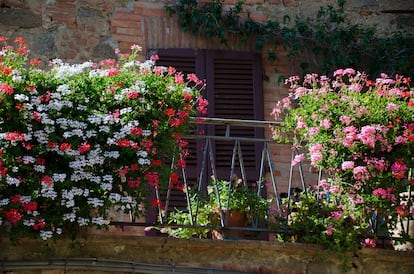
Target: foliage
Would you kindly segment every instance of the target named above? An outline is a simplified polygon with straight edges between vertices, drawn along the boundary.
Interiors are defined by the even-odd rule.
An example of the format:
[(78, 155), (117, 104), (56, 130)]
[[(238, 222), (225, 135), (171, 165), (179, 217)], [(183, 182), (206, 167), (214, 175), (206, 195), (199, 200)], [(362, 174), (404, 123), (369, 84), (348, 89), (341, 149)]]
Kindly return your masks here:
[[(63, 232), (66, 228), (92, 225), (105, 227), (109, 222), (106, 211), (113, 208), (139, 216), (145, 209), (145, 203), (155, 190), (171, 187), (181, 187), (174, 166), (171, 170), (171, 160), (175, 159), (175, 166), (184, 166), (187, 153), (187, 142), (181, 138), (189, 126), (187, 118), (200, 112), (204, 114), (207, 102), (200, 97), (198, 89), (189, 87), (180, 73), (176, 73), (174, 69), (154, 66), (155, 56), (144, 62), (135, 61), (141, 47), (132, 45), (132, 54), (119, 55), (119, 61), (108, 59), (97, 63), (67, 64), (59, 60), (53, 60), (49, 71), (38, 69), (39, 61), (35, 59), (27, 60), (29, 51), (23, 39), (17, 37), (13, 45), (9, 45), (6, 37), (1, 36), (0, 41), (4, 44), (0, 53), (0, 229), (16, 237), (34, 232), (45, 240)], [(200, 87), (204, 84), (193, 75), (188, 75), (191, 85)], [(160, 201), (153, 199), (150, 204), (161, 207)]]
[[(410, 169), (413, 163), (414, 139), (414, 105), (413, 90), (410, 86), (410, 79), (398, 75), (392, 79), (385, 74), (373, 81), (368, 79), (366, 74), (348, 68), (335, 71), (334, 79), (314, 74), (305, 76), (302, 85), (298, 76), (290, 77), (287, 82), (291, 84), (291, 93), (277, 104), (273, 111), (276, 119), (281, 120), (281, 128), (275, 130), (275, 137), (284, 139), (287, 132), (293, 140), (293, 147), (305, 149), (312, 166), (323, 169), (327, 178), (319, 181), (313, 194), (305, 192), (299, 201), (293, 205), (298, 209), (291, 220), (291, 226), (299, 231), (299, 240), (307, 242), (319, 243), (336, 250), (355, 250), (361, 246), (375, 247), (380, 236), (391, 236), (402, 237), (405, 241), (409, 236), (404, 232), (398, 235), (389, 234), (395, 227), (398, 218), (413, 218), (412, 197), (401, 195), (411, 190), (413, 183)], [(305, 154), (297, 154), (292, 163), (295, 166), (305, 159)]]
[(218, 220), (221, 216), (224, 223), (227, 212), (236, 211), (244, 213), (256, 221), (265, 221), (267, 218), (267, 213), (269, 209), (269, 201), (261, 197), (256, 190), (250, 189), (239, 180), (228, 181), (224, 180), (217, 180), (213, 178), (207, 188), (207, 197), (200, 197), (200, 192), (191, 193), (190, 198), (190, 206), (188, 211), (177, 210), (171, 214), (169, 223), (173, 225), (179, 225), (183, 227), (169, 228), (162, 230), (171, 236), (183, 238), (189, 238), (196, 236), (202, 238), (208, 236), (209, 231), (213, 228), (219, 228), (220, 225)]
[(253, 41), (257, 50), (268, 48), (267, 55), (268, 60), (274, 61), (278, 58), (276, 53), (279, 46), (283, 46), (288, 52), (288, 58), (296, 58), (301, 62), (300, 66), (304, 74), (314, 71), (324, 74), (330, 74), (338, 67), (354, 67), (360, 70), (364, 69), (371, 75), (377, 75), (381, 72), (392, 74), (398, 73), (410, 76), (414, 75), (414, 67), (412, 58), (414, 51), (413, 45), (414, 37), (408, 33), (396, 32), (385, 38), (378, 35), (374, 28), (366, 28), (352, 22), (345, 14), (345, 0), (338, 0), (337, 7), (331, 6), (321, 7), (314, 18), (305, 18), (297, 17), (293, 20), (286, 15), (281, 22), (269, 19), (265, 22), (260, 22), (253, 19), (248, 7), (244, 6), (244, 1), (237, 1), (234, 6), (225, 11), (222, 0), (213, 1), (179, 0), (175, 5), (165, 7), (171, 16), (176, 15), (182, 29), (196, 35), (219, 38), (222, 44), (227, 45), (229, 37), (235, 36), (240, 38), (242, 44)]

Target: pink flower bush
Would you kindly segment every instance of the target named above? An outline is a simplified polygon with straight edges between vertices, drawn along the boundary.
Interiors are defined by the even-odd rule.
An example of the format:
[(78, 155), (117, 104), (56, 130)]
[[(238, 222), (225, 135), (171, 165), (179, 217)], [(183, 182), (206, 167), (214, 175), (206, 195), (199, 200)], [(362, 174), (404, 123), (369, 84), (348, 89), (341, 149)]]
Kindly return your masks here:
[[(387, 234), (389, 229), (395, 226), (398, 216), (414, 217), (412, 207), (412, 196), (399, 195), (409, 190), (413, 183), (411, 171), (414, 160), (414, 90), (410, 85), (411, 79), (398, 75), (392, 78), (385, 74), (374, 80), (369, 80), (366, 74), (348, 68), (335, 71), (332, 79), (314, 74), (305, 75), (302, 84), (297, 76), (289, 78), (286, 83), (290, 85), (291, 94), (282, 100), (285, 103), (276, 105), (277, 111), (273, 111), (276, 120), (281, 121), (281, 127), (275, 129), (275, 136), (283, 136), (287, 133), (293, 137), (293, 146), (297, 148), (304, 144), (303, 149), (310, 161), (311, 165), (324, 171), (323, 180), (309, 190), (315, 190), (314, 194), (303, 194), (301, 200), (294, 205), (298, 210), (291, 222), (294, 228), (316, 234), (315, 237), (307, 236), (302, 239), (311, 242), (321, 242), (329, 246), (356, 248), (362, 246), (375, 247), (377, 233)], [(403, 232), (400, 236), (404, 239), (408, 236)]]
[(140, 216), (149, 204), (162, 208), (163, 202), (154, 198), (147, 204), (147, 199), (158, 196), (154, 193), (171, 187), (182, 190), (184, 184), (175, 175), (176, 169), (185, 165), (185, 159), (188, 154), (187, 142), (182, 138), (189, 128), (188, 117), (205, 112), (208, 102), (201, 97), (199, 90), (205, 84), (193, 74), (187, 79), (172, 68), (154, 66), (156, 57), (144, 62), (136, 61), (140, 47), (133, 45), (131, 55), (119, 55), (119, 61), (108, 59), (97, 63), (67, 64), (60, 60), (51, 61), (49, 70), (39, 69), (39, 60), (26, 60), (29, 52), (23, 39), (17, 38), (13, 45), (7, 45), (7, 37), (0, 37), (4, 45), (0, 51), (0, 233), (9, 233), (17, 238), (25, 233), (35, 233), (43, 239), (51, 238), (75, 226), (106, 226), (110, 221), (107, 215), (109, 208)]

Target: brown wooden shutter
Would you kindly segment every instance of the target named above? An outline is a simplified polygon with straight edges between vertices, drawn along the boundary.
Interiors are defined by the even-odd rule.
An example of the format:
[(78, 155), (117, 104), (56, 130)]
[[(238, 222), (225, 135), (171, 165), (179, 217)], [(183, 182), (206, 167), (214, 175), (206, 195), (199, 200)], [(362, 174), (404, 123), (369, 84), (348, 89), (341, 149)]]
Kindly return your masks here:
[[(261, 62), (260, 56), (255, 54), (243, 52), (215, 51), (211, 52), (207, 52), (206, 59), (207, 93), (207, 97), (209, 101), (209, 116), (220, 118), (259, 120), (263, 120), (263, 104), (262, 85)], [(242, 142), (241, 144), (244, 166), (246, 170), (247, 181), (253, 182), (257, 180), (259, 175), (261, 144), (248, 142)], [(215, 144), (216, 166), (218, 175), (224, 179), (229, 178), (229, 168), (231, 161), (234, 143), (233, 142), (217, 141)], [(263, 137), (263, 130), (259, 128), (235, 127), (231, 127), (231, 136), (246, 137)], [(226, 128), (223, 126), (217, 126), (208, 129), (208, 134), (215, 135), (224, 136)], [(240, 172), (236, 170), (236, 175), (240, 177)]]

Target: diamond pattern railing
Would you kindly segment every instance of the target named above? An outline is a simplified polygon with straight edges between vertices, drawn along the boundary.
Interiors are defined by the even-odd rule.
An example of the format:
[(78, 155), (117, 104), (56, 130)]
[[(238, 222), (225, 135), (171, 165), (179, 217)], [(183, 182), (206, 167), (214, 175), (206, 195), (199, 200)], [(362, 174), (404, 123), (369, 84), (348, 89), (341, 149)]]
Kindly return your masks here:
[[(236, 174), (240, 174), (243, 184), (247, 184), (248, 181), (256, 183), (257, 195), (266, 197), (272, 197), (277, 211), (290, 209), (282, 209), (282, 196), (280, 192), (281, 187), (275, 175), (278, 163), (274, 163), (272, 158), (275, 151), (273, 145), (277, 142), (271, 138), (255, 137), (246, 137), (232, 134), (232, 129), (236, 127), (265, 128), (280, 126), (277, 122), (213, 118), (195, 118), (191, 120), (195, 124), (207, 126), (224, 126), (225, 130), (223, 135), (210, 135), (206, 134), (200, 135), (195, 134), (187, 136), (187, 139), (201, 141), (202, 145), (200, 164), (198, 168), (199, 172), (196, 178), (188, 179), (188, 167), (181, 169), (181, 176), (184, 183), (184, 194), (188, 211), (191, 221), (191, 226), (197, 226), (197, 215), (191, 207), (189, 189), (196, 189), (200, 197), (203, 196), (202, 192), (206, 190), (206, 180), (211, 177), (214, 180), (231, 180)], [(169, 226), (168, 218), (170, 212), (174, 210), (174, 204), (170, 201), (174, 191), (170, 187), (164, 194), (157, 190), (155, 194), (157, 199), (163, 200), (164, 207), (159, 206), (157, 210), (155, 223), (137, 222), (132, 217), (130, 222), (112, 222), (113, 225), (119, 225), (164, 226)], [(216, 166), (216, 157), (214, 149), (214, 144), (219, 141), (227, 143), (232, 146), (230, 161), (228, 164), (228, 178), (219, 178)], [(247, 178), (244, 161), (243, 146), (252, 143), (259, 144), (260, 152), (255, 156), (260, 158), (256, 169), (257, 178)], [(268, 227), (259, 224), (258, 220), (258, 216), (250, 216), (251, 222), (251, 227), (232, 227), (228, 225), (228, 210), (220, 213), (222, 215), (220, 219), (220, 229), (225, 230), (270, 231)], [(299, 177), (299, 181), (295, 182), (293, 178), (294, 166), (290, 165), (288, 176), (288, 186), (282, 186), (289, 191), (285, 194), (289, 200), (294, 194), (293, 189), (297, 187), (305, 190), (305, 177), (301, 165), (298, 165)], [(293, 150), (291, 155), (292, 159), (299, 151)], [(266, 191), (261, 191), (264, 187), (266, 183)]]
[[(232, 127), (247, 127), (264, 128), (281, 126), (276, 122), (212, 118), (195, 119), (191, 122), (202, 125), (225, 126), (224, 135), (189, 135), (186, 139), (201, 141), (203, 145), (199, 160), (198, 175), (194, 178), (188, 178), (188, 167), (181, 169), (181, 177), (184, 183), (183, 198), (191, 221), (189, 225), (180, 225), (185, 227), (215, 230), (218, 226), (200, 226), (198, 221), (197, 210), (192, 209), (190, 188), (195, 189), (199, 197), (206, 195), (205, 180), (211, 176), (217, 186), (217, 179), (231, 180), (235, 174), (239, 173), (243, 184), (247, 184), (246, 168), (244, 162), (243, 145), (250, 143), (260, 144), (261, 150), (256, 157), (260, 157), (258, 166), (257, 177), (253, 180), (257, 185), (257, 196), (272, 197), (274, 205), (284, 218), (287, 225), (292, 210), (289, 203), (282, 204), (282, 199), (292, 200), (296, 198), (297, 190), (306, 190), (307, 186), (305, 182), (308, 178), (303, 169), (302, 163), (293, 167), (292, 162), (295, 156), (302, 152), (297, 149), (292, 149), (288, 174), (288, 182), (283, 185), (278, 181), (275, 174), (277, 170), (283, 169), (278, 162), (273, 162), (273, 156), (278, 151), (274, 145), (279, 143), (270, 138), (237, 136), (232, 134)], [(138, 222), (131, 216), (131, 222), (112, 221), (111, 225), (132, 226), (149, 226), (161, 228), (168, 227), (181, 227), (178, 225), (169, 223), (169, 217), (175, 206), (171, 199), (173, 195), (171, 187), (164, 194), (157, 190), (155, 194), (157, 199), (163, 200), (165, 207), (158, 206), (155, 221)], [(265, 224), (261, 224), (256, 216), (250, 216), (251, 222), (249, 227), (232, 226), (228, 222), (228, 210), (220, 212), (219, 230), (228, 231), (237, 230), (268, 233), (273, 232), (287, 234), (295, 232), (289, 230), (288, 226), (283, 230), (273, 230)], [(217, 172), (214, 144), (216, 141), (227, 142), (232, 145), (230, 161), (228, 165), (228, 178), (219, 178)], [(408, 219), (403, 229), (408, 233), (414, 223)], [(325, 175), (323, 170), (319, 170), (314, 183), (319, 182)], [(378, 234), (379, 238), (390, 239), (390, 235), (383, 236)], [(266, 192), (260, 191), (266, 184)], [(371, 227), (375, 227), (375, 217)], [(282, 188), (288, 191), (280, 193)]]

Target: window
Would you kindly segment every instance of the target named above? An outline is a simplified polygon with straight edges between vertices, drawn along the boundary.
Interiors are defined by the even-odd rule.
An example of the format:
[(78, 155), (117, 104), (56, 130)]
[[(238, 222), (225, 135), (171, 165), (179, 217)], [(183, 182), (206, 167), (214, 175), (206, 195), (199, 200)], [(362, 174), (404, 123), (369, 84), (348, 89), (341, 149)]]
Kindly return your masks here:
[[(157, 65), (172, 66), (185, 74), (194, 73), (201, 79), (206, 79), (206, 88), (203, 92), (203, 96), (209, 101), (207, 117), (258, 120), (263, 120), (262, 74), (261, 59), (259, 54), (243, 52), (194, 49), (158, 49), (149, 51), (149, 55), (159, 55)], [(259, 177), (261, 144), (250, 142), (243, 142), (241, 146), (247, 181), (255, 182)], [(219, 179), (228, 179), (230, 175), (230, 168), (234, 142), (216, 141), (213, 146), (214, 150), (216, 171)], [(201, 168), (202, 151), (200, 149), (202, 141), (193, 142), (189, 145), (193, 155), (187, 161), (186, 175), (190, 181), (196, 182)], [(263, 137), (263, 128), (231, 127), (231, 135), (241, 137)], [(209, 126), (204, 129), (207, 135), (225, 136), (225, 126)], [(186, 203), (181, 194), (173, 192), (170, 201), (170, 206), (185, 207)], [(207, 180), (211, 176), (203, 176)]]

